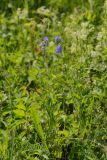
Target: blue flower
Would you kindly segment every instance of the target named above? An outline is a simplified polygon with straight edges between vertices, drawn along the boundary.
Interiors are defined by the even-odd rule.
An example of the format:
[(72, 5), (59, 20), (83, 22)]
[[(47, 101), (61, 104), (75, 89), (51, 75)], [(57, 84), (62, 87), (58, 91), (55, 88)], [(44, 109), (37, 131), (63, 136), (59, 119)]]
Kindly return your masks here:
[(49, 41), (47, 36), (46, 35), (43, 39), (44, 43), (45, 41), (45, 46), (48, 46), (49, 45)]
[(57, 54), (62, 53), (62, 46), (60, 44), (56, 47), (55, 52)]
[(55, 36), (54, 40), (57, 45), (61, 40), (61, 37), (59, 36)]

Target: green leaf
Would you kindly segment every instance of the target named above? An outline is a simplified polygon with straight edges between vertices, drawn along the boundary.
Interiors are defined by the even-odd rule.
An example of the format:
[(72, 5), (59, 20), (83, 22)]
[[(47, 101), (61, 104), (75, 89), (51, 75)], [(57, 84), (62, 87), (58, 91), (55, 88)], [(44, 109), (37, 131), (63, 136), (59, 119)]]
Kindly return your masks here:
[(42, 127), (39, 116), (37, 112), (37, 111), (36, 107), (32, 106), (31, 109), (31, 114), (32, 120), (35, 126), (35, 128), (38, 134), (41, 139), (43, 144), (48, 152), (49, 152), (46, 142), (46, 141)]
[(16, 116), (20, 117), (24, 117), (25, 116), (25, 112), (23, 110), (17, 109), (12, 111), (16, 114)]
[(16, 106), (17, 108), (25, 111), (26, 110), (26, 106), (25, 108), (24, 104), (21, 103)]

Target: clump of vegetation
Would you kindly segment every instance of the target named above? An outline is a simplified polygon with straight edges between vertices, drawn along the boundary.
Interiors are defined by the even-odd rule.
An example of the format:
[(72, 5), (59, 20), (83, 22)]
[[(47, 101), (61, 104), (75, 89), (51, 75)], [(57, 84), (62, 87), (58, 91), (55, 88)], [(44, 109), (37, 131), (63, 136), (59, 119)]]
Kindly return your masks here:
[(51, 0), (42, 2), (34, 0), (22, 2), (18, 0), (10, 3), (6, 0), (0, 5), (0, 80), (0, 160), (73, 160), (107, 160), (107, 83), (107, 28), (107, 1), (97, 0), (90, 0), (87, 2), (83, 0), (70, 2), (66, 0), (54, 1)]

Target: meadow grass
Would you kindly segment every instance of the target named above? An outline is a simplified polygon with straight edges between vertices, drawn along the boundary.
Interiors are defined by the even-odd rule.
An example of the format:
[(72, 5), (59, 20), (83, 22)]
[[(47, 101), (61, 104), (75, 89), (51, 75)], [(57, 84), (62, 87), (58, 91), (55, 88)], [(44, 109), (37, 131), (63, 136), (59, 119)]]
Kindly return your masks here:
[(70, 2), (66, 0), (57, 2), (51, 0), (46, 2), (38, 1), (36, 4), (35, 1), (24, 1), (22, 4), (21, 1), (13, 2), (9, 3), (5, 0), (1, 5), (0, 10), (0, 160), (107, 160), (107, 75), (107, 1), (99, 0), (94, 1), (90, 0), (86, 2), (83, 0), (79, 2), (75, 1)]

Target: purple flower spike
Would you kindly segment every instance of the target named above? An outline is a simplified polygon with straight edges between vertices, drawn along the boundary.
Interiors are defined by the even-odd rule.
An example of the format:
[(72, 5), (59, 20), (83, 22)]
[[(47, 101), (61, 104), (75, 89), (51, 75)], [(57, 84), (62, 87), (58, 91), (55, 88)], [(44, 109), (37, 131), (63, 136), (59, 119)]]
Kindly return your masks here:
[(60, 45), (58, 45), (55, 50), (56, 54), (58, 54), (62, 53), (62, 46)]
[(55, 43), (57, 44), (61, 41), (61, 37), (60, 36), (56, 36), (54, 39)]
[(46, 46), (50, 45), (49, 44), (48, 37), (46, 35), (43, 39), (43, 41), (44, 41)]
[(43, 39), (44, 41), (48, 41), (48, 37), (46, 35)]

